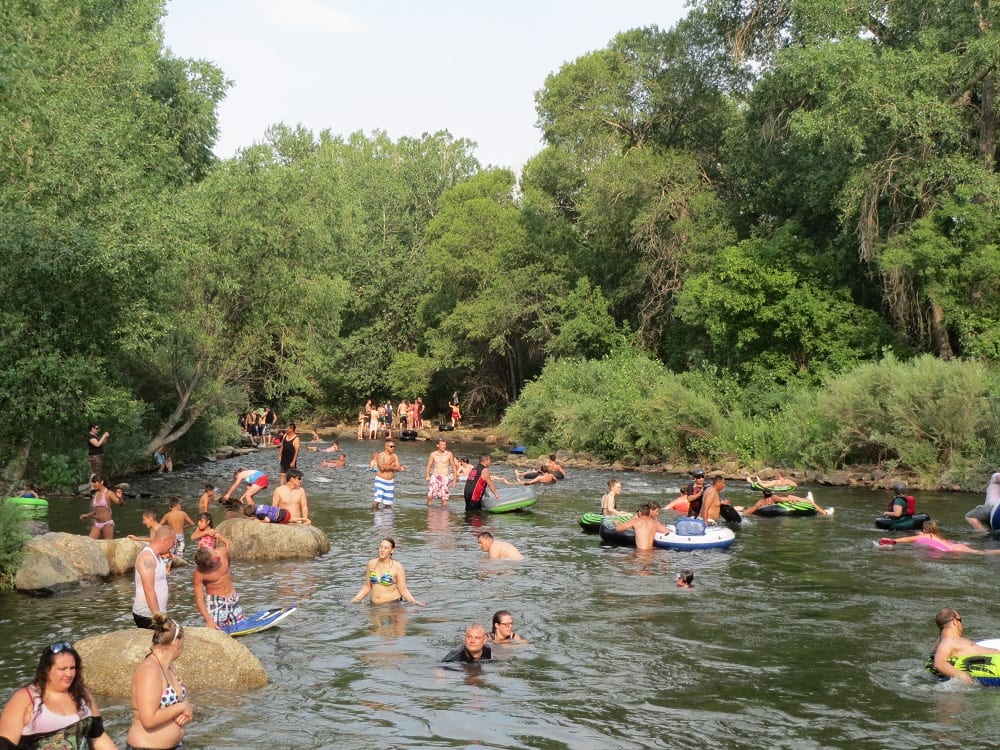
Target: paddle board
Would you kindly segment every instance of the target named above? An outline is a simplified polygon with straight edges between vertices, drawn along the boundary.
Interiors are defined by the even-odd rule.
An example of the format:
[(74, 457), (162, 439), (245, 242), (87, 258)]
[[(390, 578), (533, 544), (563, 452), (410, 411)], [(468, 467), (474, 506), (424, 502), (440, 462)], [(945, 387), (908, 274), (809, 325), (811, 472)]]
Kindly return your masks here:
[(297, 609), (297, 605), (292, 605), (288, 607), (274, 608), (262, 611), (248, 617), (234, 625), (222, 627), (221, 630), (234, 637), (246, 635), (263, 631), (275, 626), (285, 619)]

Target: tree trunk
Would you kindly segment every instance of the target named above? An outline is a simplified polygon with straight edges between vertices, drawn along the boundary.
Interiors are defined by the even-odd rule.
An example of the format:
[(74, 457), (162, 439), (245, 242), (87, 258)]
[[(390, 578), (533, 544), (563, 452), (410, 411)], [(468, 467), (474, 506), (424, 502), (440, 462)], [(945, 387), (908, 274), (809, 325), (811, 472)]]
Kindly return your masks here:
[(978, 139), (978, 149), (981, 162), (985, 168), (991, 171), (994, 169), (996, 158), (996, 131), (995, 92), (996, 79), (994, 73), (990, 73), (982, 80), (980, 88), (980, 111)]
[(191, 412), (180, 428), (174, 429), (181, 421), (185, 412), (188, 408), (192, 395), (202, 379), (202, 368), (205, 354), (197, 364), (193, 376), (183, 389), (178, 388), (179, 396), (178, 403), (171, 415), (164, 421), (159, 430), (147, 447), (146, 452), (152, 454), (159, 446), (173, 442), (187, 432), (204, 412), (206, 407), (202, 405), (196, 408), (192, 408)]
[(946, 361), (951, 360), (954, 356), (944, 319), (944, 313), (942, 307), (937, 303), (933, 302), (930, 304), (932, 320), (931, 321), (932, 333), (940, 358)]

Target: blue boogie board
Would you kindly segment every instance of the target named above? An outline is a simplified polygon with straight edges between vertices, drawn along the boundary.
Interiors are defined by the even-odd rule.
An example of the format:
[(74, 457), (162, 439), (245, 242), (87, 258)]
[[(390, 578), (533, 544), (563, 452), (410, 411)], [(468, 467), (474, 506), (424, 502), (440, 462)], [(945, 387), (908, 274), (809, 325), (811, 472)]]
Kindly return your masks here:
[(292, 606), (264, 610), (246, 618), (234, 625), (222, 627), (221, 630), (234, 637), (246, 635), (263, 631), (277, 625), (297, 609), (297, 604)]

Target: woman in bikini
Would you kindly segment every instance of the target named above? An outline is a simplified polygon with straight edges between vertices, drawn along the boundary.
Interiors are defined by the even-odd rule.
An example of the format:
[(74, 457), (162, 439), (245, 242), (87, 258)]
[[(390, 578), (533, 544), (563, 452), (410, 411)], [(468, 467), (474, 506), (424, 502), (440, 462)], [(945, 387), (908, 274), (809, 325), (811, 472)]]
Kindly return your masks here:
[(84, 683), (79, 653), (69, 643), (61, 642), (46, 647), (42, 652), (32, 684), (13, 693), (0, 715), (0, 746), (40, 750), (45, 747), (60, 750), (87, 747), (96, 750), (111, 750), (118, 747), (105, 731), (102, 718), (96, 702)]
[(406, 575), (402, 565), (392, 558), (396, 543), (390, 538), (384, 538), (379, 543), (378, 556), (368, 562), (364, 584), (350, 603), (358, 603), (368, 595), (372, 604), (382, 604), (404, 600), (423, 607), (423, 603), (415, 599), (408, 589), (406, 582)]
[(132, 680), (131, 695), (133, 718), (127, 737), (127, 748), (131, 750), (175, 750), (182, 745), (186, 725), (193, 719), (193, 706), (188, 702), (186, 689), (172, 665), (183, 649), (183, 628), (174, 620), (161, 612), (153, 616), (153, 637), (151, 651), (135, 670)]
[(108, 488), (103, 477), (95, 474), (91, 479), (91, 488), (92, 492), (91, 503), (91, 512), (80, 515), (81, 520), (93, 518), (94, 523), (89, 533), (90, 538), (112, 539), (114, 532), (114, 523), (110, 507), (110, 503), (121, 505), (124, 501), (120, 496)]

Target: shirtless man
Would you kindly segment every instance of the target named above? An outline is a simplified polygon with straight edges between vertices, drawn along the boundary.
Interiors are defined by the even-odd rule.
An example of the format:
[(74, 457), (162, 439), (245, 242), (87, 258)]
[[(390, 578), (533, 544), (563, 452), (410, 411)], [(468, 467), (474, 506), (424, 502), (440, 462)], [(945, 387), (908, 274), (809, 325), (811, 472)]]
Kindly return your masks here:
[(487, 555), (488, 559), (504, 559), (519, 560), (523, 559), (523, 555), (511, 543), (495, 539), (490, 532), (481, 532), (478, 536), (477, 541), (480, 547)]
[(301, 486), (303, 476), (300, 470), (292, 468), (287, 471), (287, 482), (275, 490), (272, 503), (276, 507), (286, 510), (292, 518), (301, 519), (297, 522), (310, 524), (308, 503), (305, 491)]
[(522, 476), (515, 470), (516, 481), (512, 482), (504, 477), (503, 482), (507, 485), (519, 485), (548, 484), (556, 482), (556, 476), (550, 473), (548, 466), (544, 466), (539, 472), (527, 472)]
[(814, 506), (820, 515), (829, 515), (828, 511), (815, 502), (810, 491), (805, 497), (785, 494), (775, 495), (771, 489), (765, 489), (761, 491), (763, 497), (747, 510), (743, 511), (744, 514), (753, 514), (761, 507), (781, 502), (789, 502), (808, 503)]
[(565, 471), (563, 467), (556, 462), (556, 454), (554, 453), (549, 454), (547, 465), (548, 470), (556, 479), (561, 480), (565, 478)]
[(950, 660), (960, 657), (994, 653), (998, 653), (998, 650), (981, 646), (970, 639), (963, 637), (964, 630), (961, 617), (957, 611), (951, 608), (943, 608), (937, 613), (935, 621), (941, 632), (934, 644), (931, 656), (934, 670), (944, 676), (958, 679), (971, 685), (975, 682), (969, 673), (954, 667)]
[(459, 473), (458, 464), (452, 452), (447, 449), (447, 442), (444, 438), (437, 440), (437, 449), (430, 454), (425, 470), (425, 478), (428, 483), (427, 498), (427, 505), (432, 507), (434, 498), (439, 498), (442, 506), (446, 506), (451, 489), (454, 483), (458, 481)]
[(626, 522), (615, 523), (615, 531), (624, 531), (630, 529), (634, 531), (637, 550), (652, 550), (655, 533), (669, 533), (669, 529), (651, 515), (651, 506), (647, 503), (640, 506), (636, 514)]
[(372, 508), (377, 509), (383, 507), (392, 507), (394, 500), (394, 480), (396, 473), (403, 471), (406, 467), (400, 464), (398, 457), (395, 453), (395, 442), (392, 438), (385, 442), (385, 450), (379, 453), (375, 458), (376, 470), (376, 476), (374, 482), (374, 494)]
[(221, 545), (214, 549), (203, 547), (199, 548), (195, 555), (196, 567), (193, 576), (194, 598), (198, 609), (205, 620), (207, 628), (218, 630), (223, 626), (235, 625), (246, 617), (239, 602), (240, 598), (233, 585), (228, 549)]
[(721, 492), (726, 483), (723, 475), (716, 475), (713, 480), (711, 486), (706, 486), (702, 496), (702, 504), (700, 516), (707, 524), (717, 524), (720, 514), (720, 509), (722, 502)]
[(783, 469), (776, 469), (776, 478), (769, 480), (761, 480), (759, 475), (747, 476), (746, 479), (749, 484), (764, 488), (782, 488), (787, 491), (794, 490), (797, 486), (796, 482), (785, 475)]

